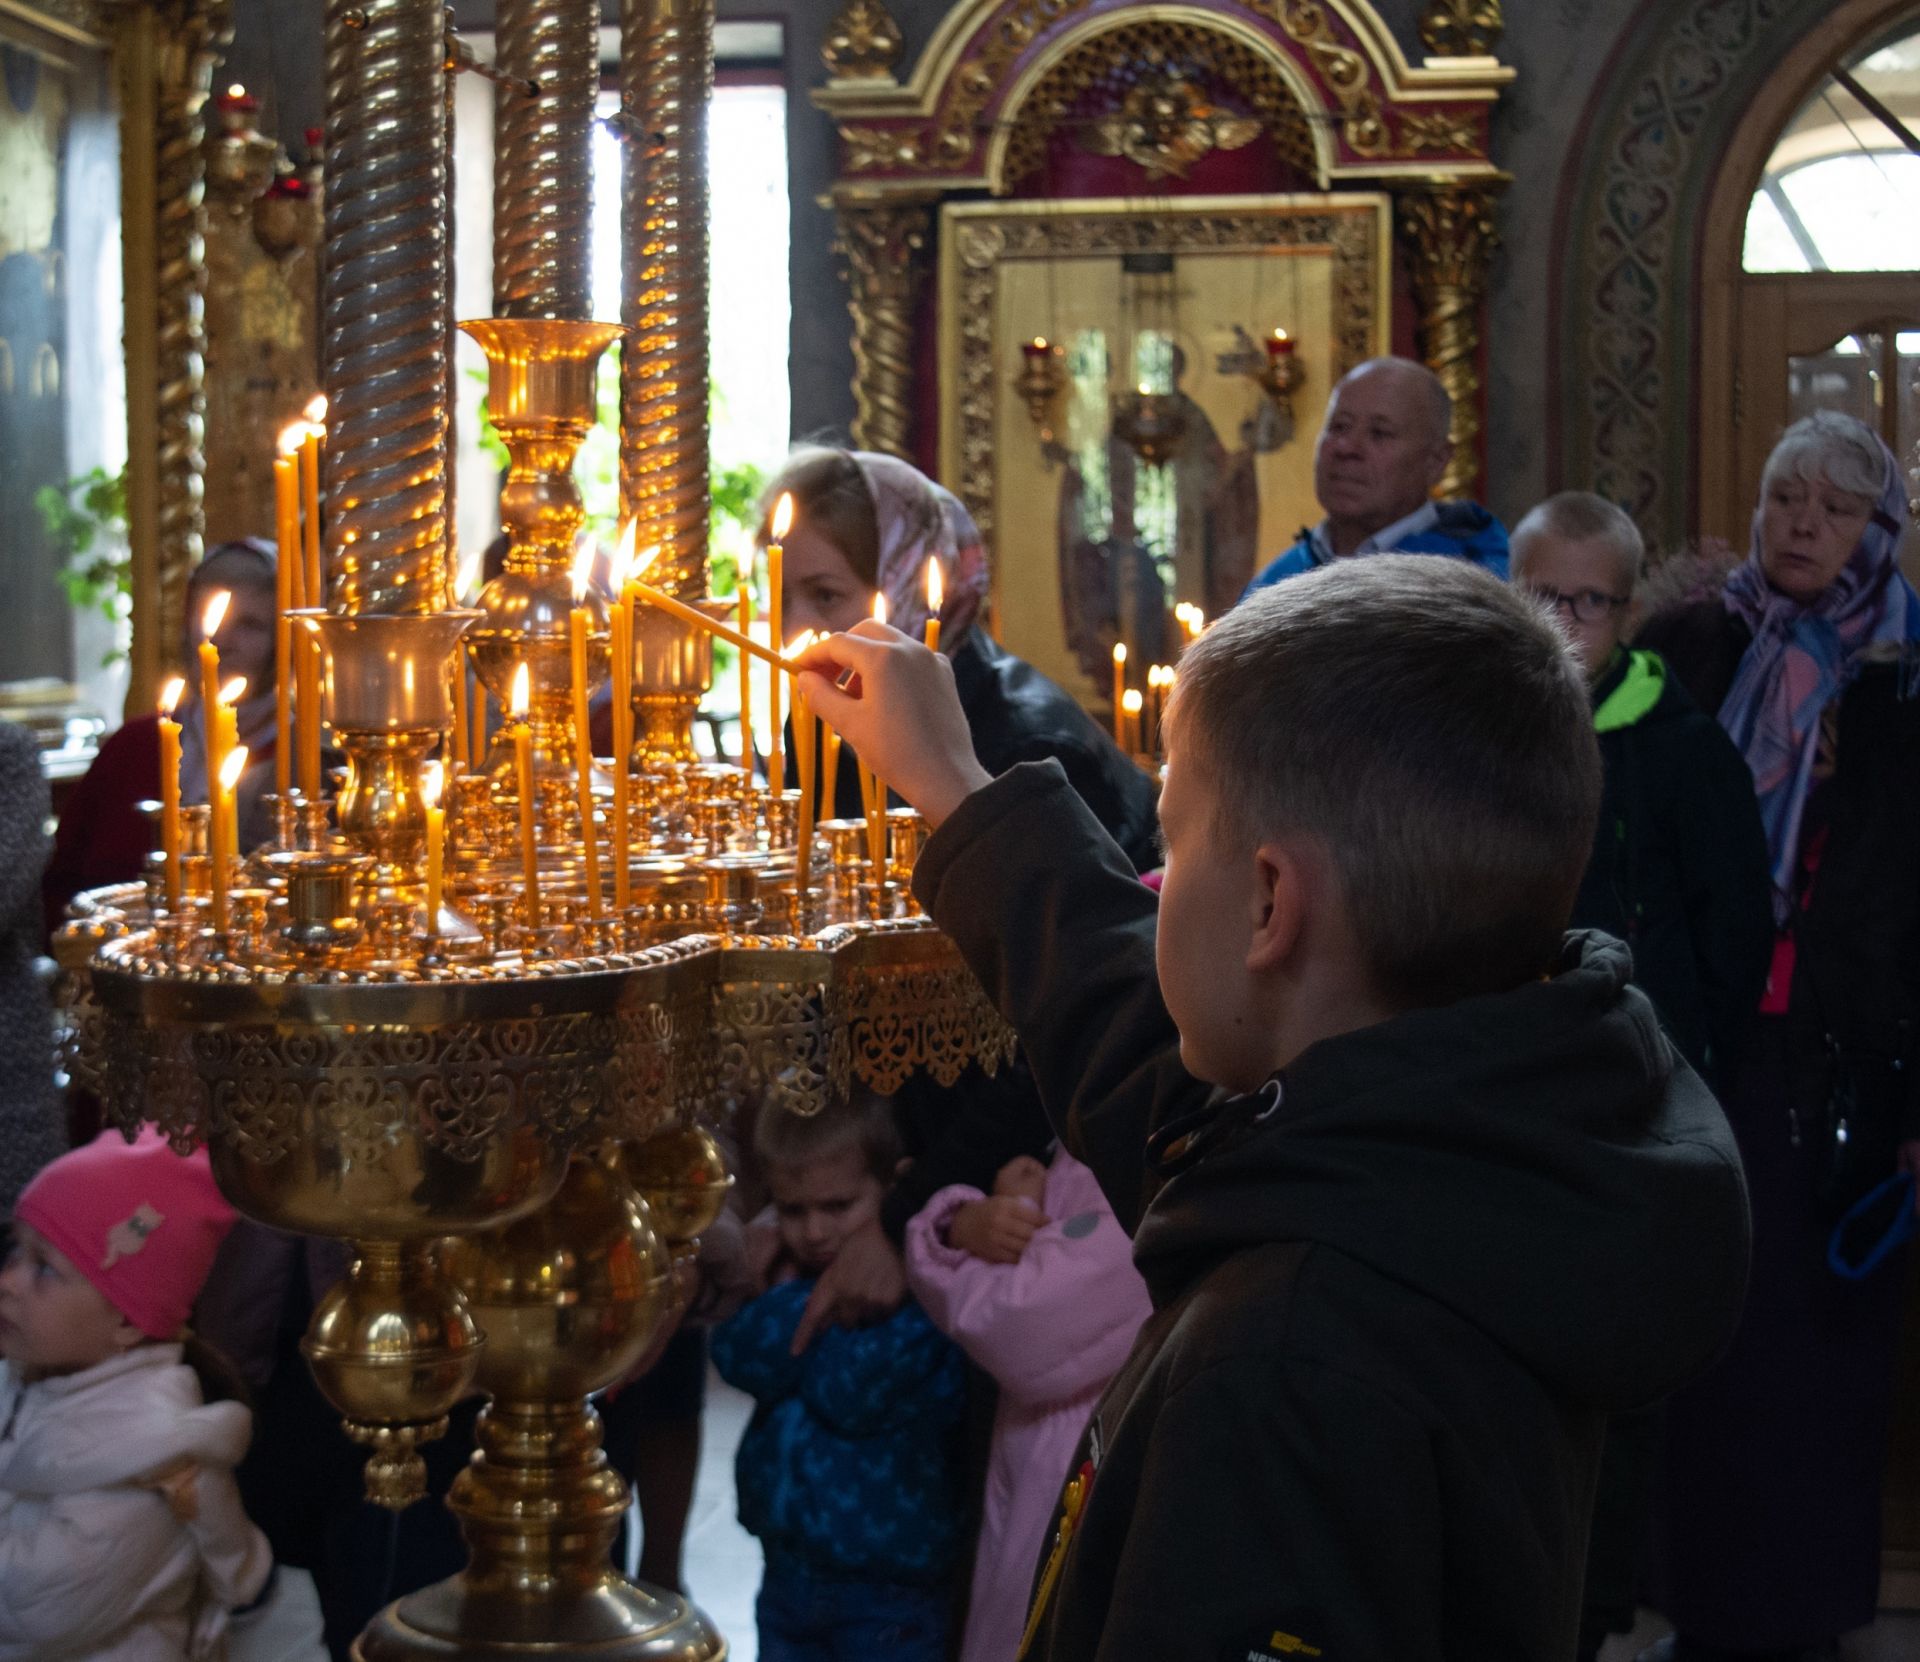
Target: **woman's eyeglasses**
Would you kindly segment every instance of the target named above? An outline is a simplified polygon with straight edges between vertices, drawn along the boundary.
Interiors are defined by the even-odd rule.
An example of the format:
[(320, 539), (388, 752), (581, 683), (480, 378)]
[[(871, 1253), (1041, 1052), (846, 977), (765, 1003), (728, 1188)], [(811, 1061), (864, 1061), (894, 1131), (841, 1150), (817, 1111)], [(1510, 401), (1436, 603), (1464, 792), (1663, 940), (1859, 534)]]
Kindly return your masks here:
[(1612, 612), (1629, 604), (1631, 596), (1618, 596), (1591, 589), (1568, 593), (1544, 585), (1528, 584), (1527, 593), (1557, 612), (1564, 612), (1580, 623), (1597, 623)]

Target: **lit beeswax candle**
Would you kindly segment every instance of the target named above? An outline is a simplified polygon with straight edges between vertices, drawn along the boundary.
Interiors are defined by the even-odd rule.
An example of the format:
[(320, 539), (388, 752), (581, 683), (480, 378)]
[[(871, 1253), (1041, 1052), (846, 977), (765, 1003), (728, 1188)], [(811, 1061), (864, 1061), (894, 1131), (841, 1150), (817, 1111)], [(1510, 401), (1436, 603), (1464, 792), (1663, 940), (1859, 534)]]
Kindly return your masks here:
[(586, 890), (590, 917), (597, 920), (604, 916), (594, 818), (593, 768), (588, 691), (588, 653), (592, 620), (589, 610), (579, 602), (584, 598), (594, 550), (588, 543), (584, 559), (576, 563), (574, 574), (575, 604), (569, 615), (572, 705), (575, 728), (575, 755)]
[(182, 891), (180, 801), (181, 724), (172, 718), (185, 686), (184, 678), (176, 676), (165, 682), (159, 700), (159, 744), (162, 811), (162, 842), (164, 887), (167, 907), (170, 912), (179, 910)]
[(925, 591), (929, 614), (924, 629), (924, 643), (929, 650), (938, 651), (940, 646), (940, 614), (944, 598), (941, 568), (937, 557), (929, 556), (925, 571)]
[[(798, 819), (796, 835), (796, 900), (798, 932), (805, 932), (812, 863), (811, 855), (816, 819), (816, 746), (812, 711), (795, 677), (791, 685), (795, 754), (799, 784)], [(808, 648), (815, 636), (809, 629), (789, 645), (787, 656), (796, 658)]]
[[(794, 516), (794, 505), (791, 493), (783, 493), (777, 503), (770, 523), (770, 538), (767, 549), (769, 641), (777, 648), (783, 640), (784, 596), (784, 539), (790, 532)], [(770, 789), (777, 794), (784, 789), (784, 741), (780, 676), (776, 673), (769, 675), (770, 746), (768, 779)]]
[(231, 862), (237, 857), (237, 786), (247, 764), (247, 748), (236, 746), (223, 760), (215, 785), (209, 819), (211, 883), (214, 930), (224, 933), (229, 927), (228, 886)]
[(1118, 642), (1112, 648), (1112, 700), (1115, 744), (1125, 749), (1124, 716), (1124, 700), (1127, 689), (1126, 680), (1127, 647), (1124, 642)]
[(325, 420), (328, 406), (325, 394), (317, 395), (305, 408), (308, 424), (303, 435), (300, 455), (304, 522), (304, 549), (307, 605), (322, 608), (326, 603), (321, 572), (319, 489), (320, 450), (326, 435)]
[(218, 652), (215, 638), (231, 601), (230, 592), (221, 590), (210, 597), (202, 616), (202, 639), (197, 649), (200, 672), (200, 687), (207, 776), (210, 784), (217, 776), (221, 759), (221, 722), (218, 714), (220, 685)]
[(634, 676), (633, 599), (629, 586), (632, 574), (635, 522), (628, 522), (611, 569), (614, 599), (610, 607), (610, 628), (614, 797), (611, 854), (613, 864), (615, 908), (623, 913), (631, 903), (630, 784), (633, 709), (632, 684)]
[[(748, 782), (752, 779), (754, 752), (752, 732), (752, 678), (751, 655), (741, 651), (739, 655), (739, 693), (741, 736), (739, 765)], [(753, 600), (751, 588), (743, 581), (737, 591), (738, 627), (743, 635), (750, 635), (753, 616)]]
[(1137, 689), (1127, 689), (1123, 696), (1123, 716), (1121, 748), (1129, 755), (1138, 755), (1141, 750), (1141, 722), (1143, 707), (1143, 694)]
[(297, 676), (296, 701), (299, 747), (299, 789), (310, 803), (321, 800), (321, 753), (322, 719), (320, 685), (320, 647), (317, 635), (310, 622), (295, 644)]
[(529, 928), (537, 928), (540, 920), (538, 854), (535, 836), (535, 791), (530, 727), (527, 720), (530, 700), (530, 669), (523, 662), (516, 670), (512, 681), (509, 713), (513, 722), (512, 737), (519, 802), (519, 818), (525, 917)]
[(427, 867), (426, 888), (426, 932), (429, 937), (438, 936), (443, 895), (444, 863), (445, 810), (442, 804), (445, 770), (439, 761), (428, 762), (422, 774), (422, 795), (425, 806)]
[(281, 431), (273, 464), (276, 516), (277, 568), (284, 576), (282, 608), (306, 606), (307, 602), (301, 551), (299, 491), (299, 455), (306, 427), (297, 423)]

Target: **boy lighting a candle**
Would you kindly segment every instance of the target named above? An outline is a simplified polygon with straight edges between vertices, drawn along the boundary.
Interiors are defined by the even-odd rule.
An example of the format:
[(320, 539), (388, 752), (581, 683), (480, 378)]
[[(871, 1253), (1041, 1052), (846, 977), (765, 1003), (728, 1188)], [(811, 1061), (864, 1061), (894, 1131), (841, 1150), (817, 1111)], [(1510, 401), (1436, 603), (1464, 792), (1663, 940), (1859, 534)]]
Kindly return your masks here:
[(1744, 1285), (1749, 1233), (1739, 1158), (1719, 1106), (1663, 1038), (1619, 942), (1563, 931), (1592, 844), (1600, 776), (1584, 679), (1548, 618), (1512, 590), (1468, 564), (1387, 554), (1310, 573), (1249, 598), (1188, 649), (1166, 713), (1165, 879), (1157, 902), (1051, 761), (990, 776), (976, 759), (946, 660), (871, 620), (810, 649), (804, 691), (934, 829), (913, 882), (1019, 1035), (1052, 1123), (1129, 1227), (1155, 1309), (1082, 1440), (1040, 1569), (1029, 1659), (1077, 1662), (1099, 1656), (1551, 1657), (1574, 1652), (1592, 1487), (1608, 1414), (1656, 1400), (1707, 1366), (1733, 1330)]

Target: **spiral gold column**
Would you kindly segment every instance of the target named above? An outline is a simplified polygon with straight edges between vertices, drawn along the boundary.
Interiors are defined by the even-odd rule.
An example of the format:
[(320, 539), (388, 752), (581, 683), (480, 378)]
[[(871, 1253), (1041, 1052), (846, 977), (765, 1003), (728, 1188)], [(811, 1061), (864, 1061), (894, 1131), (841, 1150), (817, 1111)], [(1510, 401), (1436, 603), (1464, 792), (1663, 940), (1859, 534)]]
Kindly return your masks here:
[(621, 369), (621, 514), (638, 520), (636, 546), (661, 550), (648, 581), (684, 600), (706, 597), (710, 503), (708, 435), (708, 190), (705, 117), (713, 76), (713, 0), (622, 0), (621, 86), (624, 136), (622, 321), (628, 328)]
[(538, 88), (532, 95), (512, 85), (499, 91), (495, 121), (494, 260), (494, 310), (496, 317), (583, 320), (591, 318), (592, 123), (598, 76), (598, 4), (593, 0), (500, 0), (495, 13), (497, 71)]
[(1417, 327), (1423, 360), (1439, 379), (1452, 400), (1451, 461), (1435, 492), (1442, 498), (1478, 496), (1482, 478), (1480, 395), (1481, 330), (1488, 263), (1498, 242), (1492, 205), (1504, 182), (1466, 184), (1447, 180), (1407, 186), (1397, 196), (1400, 229), (1406, 248), (1418, 316)]
[(875, 202), (843, 200), (837, 204), (839, 248), (849, 261), (856, 407), (852, 436), (857, 447), (910, 459), (914, 363), (913, 326), (931, 220), (925, 203), (889, 199)]
[(437, 0), (328, 0), (325, 22), (328, 180), (322, 358), (328, 413), (325, 526), (330, 606), (349, 613), (423, 613), (443, 604), (447, 579), (449, 440), (447, 320), (451, 274), (444, 207), (450, 140), (442, 79), (445, 73), (444, 13)]

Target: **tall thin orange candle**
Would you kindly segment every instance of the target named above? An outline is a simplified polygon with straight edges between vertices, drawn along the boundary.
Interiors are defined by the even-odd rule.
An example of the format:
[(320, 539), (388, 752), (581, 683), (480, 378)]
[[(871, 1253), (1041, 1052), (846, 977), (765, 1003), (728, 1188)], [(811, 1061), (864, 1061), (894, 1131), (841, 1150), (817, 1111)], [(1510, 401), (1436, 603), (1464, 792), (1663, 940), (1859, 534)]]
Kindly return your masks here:
[(442, 805), (445, 771), (441, 763), (436, 761), (427, 764), (422, 775), (422, 796), (425, 804), (427, 869), (426, 888), (426, 932), (429, 937), (437, 936), (443, 901), (445, 810)]
[(928, 615), (924, 630), (924, 643), (929, 650), (939, 651), (941, 629), (940, 616), (944, 598), (941, 568), (937, 557), (929, 556), (925, 570), (925, 587)]
[(181, 724), (172, 718), (185, 687), (184, 677), (174, 676), (164, 684), (159, 701), (159, 741), (162, 818), (163, 875), (166, 904), (169, 911), (177, 911), (182, 903), (180, 798)]
[(312, 803), (321, 799), (321, 749), (322, 721), (320, 686), (320, 646), (317, 638), (310, 624), (295, 641), (297, 679), (296, 700), (299, 747), (299, 784), (302, 794)]
[[(885, 878), (887, 832), (886, 811), (886, 787), (873, 770), (861, 761), (860, 767), (870, 861), (873, 868), (876, 903)], [(885, 624), (889, 618), (885, 594), (876, 593), (871, 614), (876, 621)]]
[(218, 652), (215, 637), (229, 607), (231, 594), (223, 589), (210, 597), (202, 616), (202, 639), (197, 649), (200, 674), (203, 733), (210, 802), (212, 798), (212, 783), (216, 779), (222, 758), (221, 743), (222, 729), (218, 712), (220, 683)]
[(301, 547), (299, 496), (299, 451), (305, 428), (297, 424), (281, 432), (273, 462), (277, 559), (277, 565), (285, 574), (282, 609), (307, 605)]
[(1125, 748), (1123, 709), (1126, 690), (1126, 672), (1127, 648), (1124, 642), (1117, 642), (1112, 649), (1112, 688), (1113, 734), (1116, 745)]
[(838, 730), (822, 720), (823, 738), (822, 799), (824, 806), (824, 817), (838, 817), (838, 795), (837, 788), (842, 742)]
[[(772, 515), (767, 553), (769, 640), (777, 650), (783, 640), (784, 594), (784, 539), (791, 529), (794, 517), (794, 505), (791, 493), (782, 493)], [(777, 794), (784, 789), (784, 745), (781, 680), (777, 672), (769, 675), (770, 744), (768, 781), (770, 789)]]
[(1138, 755), (1141, 751), (1141, 721), (1144, 701), (1142, 693), (1136, 689), (1128, 689), (1123, 696), (1123, 721), (1120, 748), (1129, 755)]
[(236, 747), (224, 758), (213, 788), (209, 819), (210, 845), (210, 875), (214, 929), (224, 933), (229, 925), (228, 887), (231, 863), (237, 856), (237, 785), (246, 765), (248, 753), (245, 747)]
[[(575, 727), (575, 754), (586, 889), (590, 916), (597, 921), (605, 915), (600, 882), (592, 784), (593, 770), (588, 693), (588, 654), (592, 618), (586, 606), (576, 603), (569, 615), (572, 703)], [(585, 595), (585, 572), (577, 565), (574, 586), (576, 602)], [(586, 563), (590, 567), (592, 551), (589, 543)]]
[[(488, 693), (485, 685), (476, 679), (471, 712), (471, 734), (468, 750), (468, 765), (476, 771), (485, 768), (488, 745), (487, 723)], [(460, 670), (463, 681), (466, 673), (466, 657), (463, 650), (460, 656)]]
[[(817, 751), (812, 710), (795, 677), (789, 686), (794, 732), (794, 750), (799, 786), (796, 838), (796, 920), (800, 932), (805, 933), (811, 874), (811, 855), (816, 819)], [(815, 638), (810, 629), (788, 646), (787, 656), (797, 658)]]
[(310, 401), (305, 410), (308, 421), (300, 452), (305, 525), (304, 550), (308, 606), (323, 607), (327, 603), (322, 582), (321, 561), (319, 494), (320, 448), (326, 433), (327, 400), (323, 394)]
[[(752, 723), (752, 654), (739, 652), (739, 693), (741, 734), (739, 765), (749, 784), (752, 778), (754, 758)], [(737, 593), (738, 625), (741, 635), (750, 635), (753, 616), (753, 599), (751, 589), (746, 582), (740, 582)]]
[(535, 836), (535, 784), (532, 761), (531, 732), (527, 719), (530, 699), (530, 669), (523, 662), (516, 670), (511, 684), (510, 715), (513, 721), (512, 736), (519, 803), (519, 818), (525, 918), (529, 929), (537, 928), (540, 920), (538, 852)]
[(614, 797), (611, 852), (616, 910), (624, 913), (631, 903), (630, 778), (633, 715), (632, 688), (634, 674), (633, 599), (628, 585), (632, 572), (635, 522), (628, 522), (610, 571), (615, 599), (610, 606), (610, 627)]

